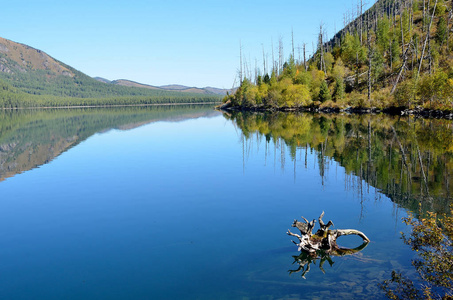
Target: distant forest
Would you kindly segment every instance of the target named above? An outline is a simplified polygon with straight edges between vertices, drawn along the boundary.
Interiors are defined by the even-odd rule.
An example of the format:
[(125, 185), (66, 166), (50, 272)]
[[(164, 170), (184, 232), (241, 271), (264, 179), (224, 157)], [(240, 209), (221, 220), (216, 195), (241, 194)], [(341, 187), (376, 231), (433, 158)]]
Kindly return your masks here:
[[(75, 74), (71, 76), (60, 75), (50, 70), (43, 70), (28, 68), (23, 70), (15, 68), (13, 72), (0, 72), (0, 108), (36, 107), (81, 106), (131, 105), (169, 103), (187, 103), (220, 102), (221, 98), (217, 95), (207, 95), (174, 91), (165, 91), (134, 87), (129, 87), (100, 82), (66, 65), (59, 63)], [(0, 52), (0, 59), (13, 66), (18, 65), (5, 55)]]
[[(102, 106), (125, 105), (169, 104), (186, 103), (184, 104), (205, 103), (213, 103), (221, 101), (218, 95), (207, 95), (191, 93), (173, 92), (167, 92), (153, 91), (146, 95), (140, 95), (140, 88), (136, 88), (128, 87), (124, 89), (125, 92), (117, 96), (113, 93), (106, 93), (101, 96), (91, 98), (87, 97), (77, 97), (59, 96), (43, 94), (39, 95), (26, 93), (14, 87), (7, 83), (0, 80), (0, 108), (47, 107), (85, 106)], [(97, 91), (101, 94), (102, 87)]]
[(285, 62), (282, 58), (282, 42), (279, 43), (278, 60), (273, 61), (272, 65), (255, 70), (255, 75), (246, 72), (241, 58), (239, 74), (240, 86), (235, 93), (224, 98), (224, 102), (231, 106), (277, 109), (311, 107), (340, 109), (349, 107), (362, 108), (378, 108), (399, 107), (438, 110), (452, 110), (453, 90), (453, 73), (452, 36), (453, 2), (449, 0), (379, 0), (368, 10), (362, 13), (363, 1), (359, 0), (355, 17), (350, 13), (345, 13), (345, 27), (334, 36), (330, 41), (326, 40), (325, 30), (321, 24), (318, 38), (317, 49), (313, 56), (306, 60), (305, 45), (302, 58), (295, 59), (294, 40), (290, 57)]

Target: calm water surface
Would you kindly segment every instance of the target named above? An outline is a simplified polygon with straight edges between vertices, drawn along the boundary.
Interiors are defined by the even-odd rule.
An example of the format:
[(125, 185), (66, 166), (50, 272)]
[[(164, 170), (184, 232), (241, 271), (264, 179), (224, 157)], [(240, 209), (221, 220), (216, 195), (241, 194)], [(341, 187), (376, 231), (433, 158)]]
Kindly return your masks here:
[[(399, 232), (408, 230), (400, 219), (421, 203), (432, 210), (441, 209), (450, 202), (448, 169), (440, 167), (450, 165), (449, 143), (435, 148), (432, 132), (422, 136), (419, 130), (433, 129), (451, 135), (451, 124), (377, 117), (324, 117), (309, 115), (223, 115), (205, 106), (114, 109), (1, 112), (0, 161), (0, 299), (277, 299), (384, 298), (377, 284), (389, 278), (393, 269), (414, 275), (410, 262), (414, 255), (401, 241)], [(354, 255), (332, 258), (333, 264), (325, 263), (323, 273), (317, 261), (303, 279), (299, 273), (288, 274), (299, 267), (293, 260), (298, 250), (286, 233), (294, 219), (318, 217), (323, 210), (325, 221), (332, 220), (337, 228), (353, 228), (363, 231), (372, 241), (365, 249)], [(354, 247), (362, 244), (359, 237), (341, 237), (340, 245)]]

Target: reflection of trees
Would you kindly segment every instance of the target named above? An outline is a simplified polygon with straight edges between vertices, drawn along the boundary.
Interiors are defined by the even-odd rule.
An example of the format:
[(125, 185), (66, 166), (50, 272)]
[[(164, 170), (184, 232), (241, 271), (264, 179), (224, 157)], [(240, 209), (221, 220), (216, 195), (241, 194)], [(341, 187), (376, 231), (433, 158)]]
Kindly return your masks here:
[(213, 113), (211, 106), (193, 105), (183, 105), (169, 106), (135, 107), (126, 107), (103, 109), (51, 109), (29, 110), (6, 110), (0, 112), (0, 180), (31, 169), (37, 166), (47, 163), (65, 151), (98, 132), (102, 132), (114, 128), (125, 130), (130, 129), (149, 123), (157, 121), (180, 121), (186, 119), (209, 115)]
[(426, 217), (417, 220), (411, 215), (403, 221), (413, 227), (410, 236), (403, 235), (403, 241), (418, 253), (418, 258), (411, 261), (419, 276), (419, 282), (414, 282), (400, 273), (393, 271), (391, 279), (384, 281), (381, 287), (390, 299), (453, 299), (453, 206), (448, 217), (445, 213), (439, 218), (433, 213), (428, 213)]
[[(307, 150), (316, 150), (319, 170), (323, 183), (327, 168), (329, 168), (329, 158), (333, 159), (345, 168), (348, 180), (354, 180), (347, 185), (355, 187), (359, 194), (363, 196), (363, 189), (370, 185), (375, 187), (395, 202), (416, 212), (419, 203), (423, 203), (423, 209), (439, 212), (445, 211), (450, 198), (452, 188), (450, 184), (451, 172), (453, 165), (453, 145), (452, 122), (447, 120), (429, 120), (394, 117), (381, 115), (377, 116), (369, 115), (357, 116), (279, 113), (267, 114), (239, 113), (224, 116), (233, 120), (242, 131), (246, 148), (250, 149), (256, 137), (259, 143), (258, 135), (266, 137), (267, 143), (273, 142), (283, 157), (284, 143), (288, 147), (292, 160), (298, 160), (307, 165)], [(283, 166), (285, 161), (281, 160)]]

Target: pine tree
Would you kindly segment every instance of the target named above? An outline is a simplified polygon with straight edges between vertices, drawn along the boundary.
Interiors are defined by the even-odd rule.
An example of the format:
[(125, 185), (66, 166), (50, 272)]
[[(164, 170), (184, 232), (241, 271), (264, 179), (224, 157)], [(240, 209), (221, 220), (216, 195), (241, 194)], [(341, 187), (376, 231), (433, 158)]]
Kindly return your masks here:
[(331, 100), (331, 95), (326, 81), (324, 80), (321, 84), (320, 88), (319, 97), (319, 101), (323, 102), (329, 100)]
[(437, 24), (436, 41), (441, 45), (445, 42), (447, 35), (447, 24), (445, 20), (445, 18), (441, 17), (438, 22)]
[(335, 101), (336, 101), (340, 100), (344, 98), (345, 90), (345, 88), (344, 83), (342, 78), (338, 78), (335, 83), (335, 87), (334, 94)]

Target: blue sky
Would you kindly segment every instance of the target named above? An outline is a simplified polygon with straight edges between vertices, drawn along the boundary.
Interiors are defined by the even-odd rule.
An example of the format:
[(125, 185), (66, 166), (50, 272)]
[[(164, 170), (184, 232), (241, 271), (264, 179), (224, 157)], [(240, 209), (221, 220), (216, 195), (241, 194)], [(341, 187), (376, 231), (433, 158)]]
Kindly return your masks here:
[[(272, 39), (276, 53), (279, 37), (283, 39), (285, 59), (291, 53), (291, 30), (293, 29), (296, 47), (307, 42), (307, 50), (311, 52), (312, 42), (316, 42), (320, 22), (324, 23), (329, 37), (343, 26), (343, 14), (357, 5), (357, 0), (321, 0), (315, 1), (299, 0), (249, 1), (245, 0), (215, 1), (175, 1), (131, 0), (127, 1), (81, 0), (76, 1), (46, 0), (15, 0), (3, 2), (0, 23), (0, 36), (44, 51), (53, 57), (91, 76), (98, 76), (110, 79), (128, 79), (152, 85), (179, 84), (201, 87), (210, 86), (229, 88), (233, 85), (239, 66), (239, 42), (243, 47), (243, 55), (254, 67), (256, 58), (258, 66), (262, 66), (262, 46), (271, 61)], [(369, 0), (368, 8), (374, 1)]]

